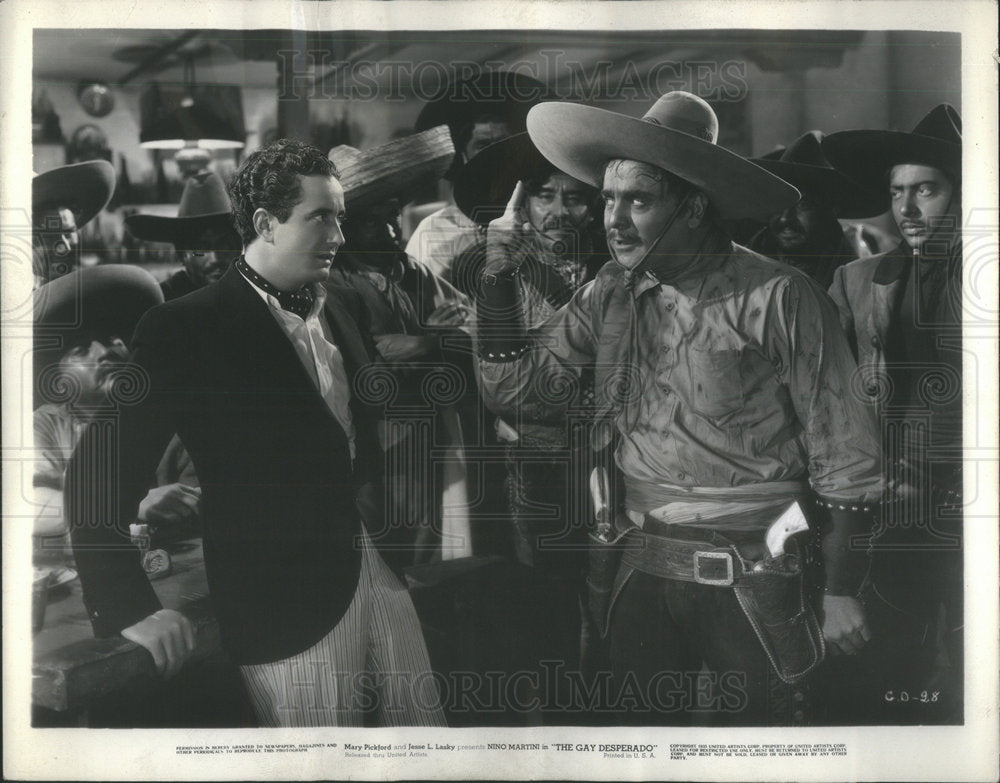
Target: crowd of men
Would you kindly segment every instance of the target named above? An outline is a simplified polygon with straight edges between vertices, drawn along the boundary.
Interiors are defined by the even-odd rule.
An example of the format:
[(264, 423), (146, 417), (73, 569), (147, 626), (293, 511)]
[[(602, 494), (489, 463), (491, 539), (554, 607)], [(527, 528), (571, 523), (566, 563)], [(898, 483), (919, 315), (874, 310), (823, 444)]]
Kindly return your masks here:
[[(115, 173), (103, 160), (65, 166), (34, 178), (36, 372), (37, 552), (74, 558), (96, 635), (122, 635), (148, 649), (165, 677), (177, 673), (195, 648), (194, 628), (180, 610), (162, 605), (129, 536), (130, 524), (145, 523), (165, 541), (182, 529), (201, 534), (212, 603), (226, 652), (238, 668), (260, 725), (446, 725), (449, 707), (402, 574), (408, 568), (495, 555), (546, 576), (547, 589), (571, 597), (570, 652), (553, 641), (551, 650), (583, 681), (606, 683), (600, 697), (584, 687), (551, 722), (658, 725), (725, 724), (945, 723), (962, 721), (961, 129), (955, 109), (938, 105), (910, 132), (872, 130), (810, 131), (770, 156), (747, 160), (717, 145), (719, 123), (709, 103), (686, 91), (665, 93), (639, 118), (543, 97), (519, 76), (493, 73), (428, 103), (413, 134), (364, 152), (279, 140), (249, 155), (228, 184), (207, 169), (189, 177), (175, 218), (135, 215), (126, 222), (134, 237), (173, 243), (183, 268), (161, 284), (137, 266), (79, 267), (74, 233), (109, 203)], [(860, 254), (839, 220), (872, 218), (890, 210), (901, 239), (884, 253)], [(421, 188), (444, 176), (454, 194), (403, 243), (400, 212)], [(893, 695), (901, 693), (934, 695), (904, 706)]]

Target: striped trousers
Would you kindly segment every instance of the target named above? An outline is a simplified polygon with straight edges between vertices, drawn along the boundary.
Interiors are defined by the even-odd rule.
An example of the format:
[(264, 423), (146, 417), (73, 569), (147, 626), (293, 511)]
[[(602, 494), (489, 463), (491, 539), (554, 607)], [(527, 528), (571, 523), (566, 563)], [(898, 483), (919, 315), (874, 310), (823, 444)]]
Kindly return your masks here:
[(356, 593), (342, 620), (318, 644), (290, 658), (271, 663), (239, 667), (260, 724), (265, 727), (363, 726), (366, 714), (374, 714), (381, 726), (446, 726), (438, 688), (432, 672), (419, 621), (406, 588), (383, 561), (364, 532), (361, 571)]

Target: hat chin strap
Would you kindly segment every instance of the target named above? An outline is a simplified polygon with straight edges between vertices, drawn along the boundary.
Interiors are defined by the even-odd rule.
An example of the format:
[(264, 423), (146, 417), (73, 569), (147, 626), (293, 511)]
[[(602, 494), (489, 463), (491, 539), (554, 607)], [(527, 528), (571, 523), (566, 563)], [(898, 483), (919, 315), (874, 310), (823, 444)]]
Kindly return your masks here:
[(673, 225), (679, 217), (682, 209), (686, 206), (691, 194), (689, 191), (681, 200), (668, 219), (664, 226), (646, 251), (635, 265), (630, 267), (621, 262), (618, 258), (613, 248), (609, 248), (613, 260), (627, 272), (634, 276), (643, 271), (642, 268), (646, 263), (650, 255)]

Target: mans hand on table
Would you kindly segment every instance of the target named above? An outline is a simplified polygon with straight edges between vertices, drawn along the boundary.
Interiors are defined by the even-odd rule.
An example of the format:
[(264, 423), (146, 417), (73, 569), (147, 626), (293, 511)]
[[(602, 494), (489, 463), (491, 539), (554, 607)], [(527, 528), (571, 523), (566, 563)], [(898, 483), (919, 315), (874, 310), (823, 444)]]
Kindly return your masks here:
[(153, 657), (158, 673), (169, 679), (177, 673), (196, 647), (193, 627), (188, 619), (176, 610), (162, 609), (121, 631), (123, 637), (147, 649)]

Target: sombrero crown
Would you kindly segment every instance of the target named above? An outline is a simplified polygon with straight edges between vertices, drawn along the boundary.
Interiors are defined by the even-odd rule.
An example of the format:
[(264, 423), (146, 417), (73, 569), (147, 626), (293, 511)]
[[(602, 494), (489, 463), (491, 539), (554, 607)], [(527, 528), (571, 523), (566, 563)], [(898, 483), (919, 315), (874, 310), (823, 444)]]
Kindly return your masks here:
[(917, 124), (912, 132), (877, 130), (852, 130), (832, 133), (822, 140), (822, 150), (833, 166), (850, 178), (871, 189), (876, 189), (883, 192), (887, 190), (886, 174), (893, 166), (905, 164), (926, 165), (950, 171), (954, 176), (960, 176), (962, 159), (961, 117), (950, 104), (940, 104), (934, 108)]
[(67, 208), (74, 212), (77, 228), (82, 227), (108, 205), (115, 190), (116, 179), (114, 169), (111, 164), (103, 160), (94, 160), (59, 167), (35, 176), (32, 182), (32, 209), (36, 214), (47, 209)]
[(422, 185), (438, 180), (450, 166), (455, 151), (447, 125), (440, 125), (424, 132), (398, 139), (363, 152), (344, 144), (330, 150), (328, 157), (336, 166), (345, 195), (345, 204), (348, 211), (361, 209), (395, 197), (403, 204), (411, 200)]
[(761, 167), (780, 177), (800, 190), (804, 196), (822, 201), (832, 206), (839, 218), (859, 218), (881, 213), (889, 208), (888, 195), (882, 192), (866, 189), (832, 167), (822, 151), (823, 133), (812, 129), (794, 141), (790, 146), (770, 155), (750, 160)]
[(186, 181), (176, 217), (167, 217), (141, 214), (128, 216), (125, 221), (132, 234), (141, 240), (181, 244), (206, 231), (232, 232), (237, 247), (240, 243), (231, 217), (231, 205), (222, 179), (216, 173), (206, 170), (192, 176)]
[(618, 159), (640, 161), (663, 169), (687, 181), (706, 194), (721, 216), (726, 219), (752, 218), (763, 219), (797, 202), (800, 194), (794, 187), (749, 161), (717, 145), (718, 121), (714, 111), (704, 100), (688, 92), (676, 91), (661, 96), (645, 115), (639, 119), (579, 104), (556, 102), (539, 104), (529, 112), (527, 122), (528, 132), (539, 151), (559, 169), (585, 182), (600, 187), (607, 162)]

